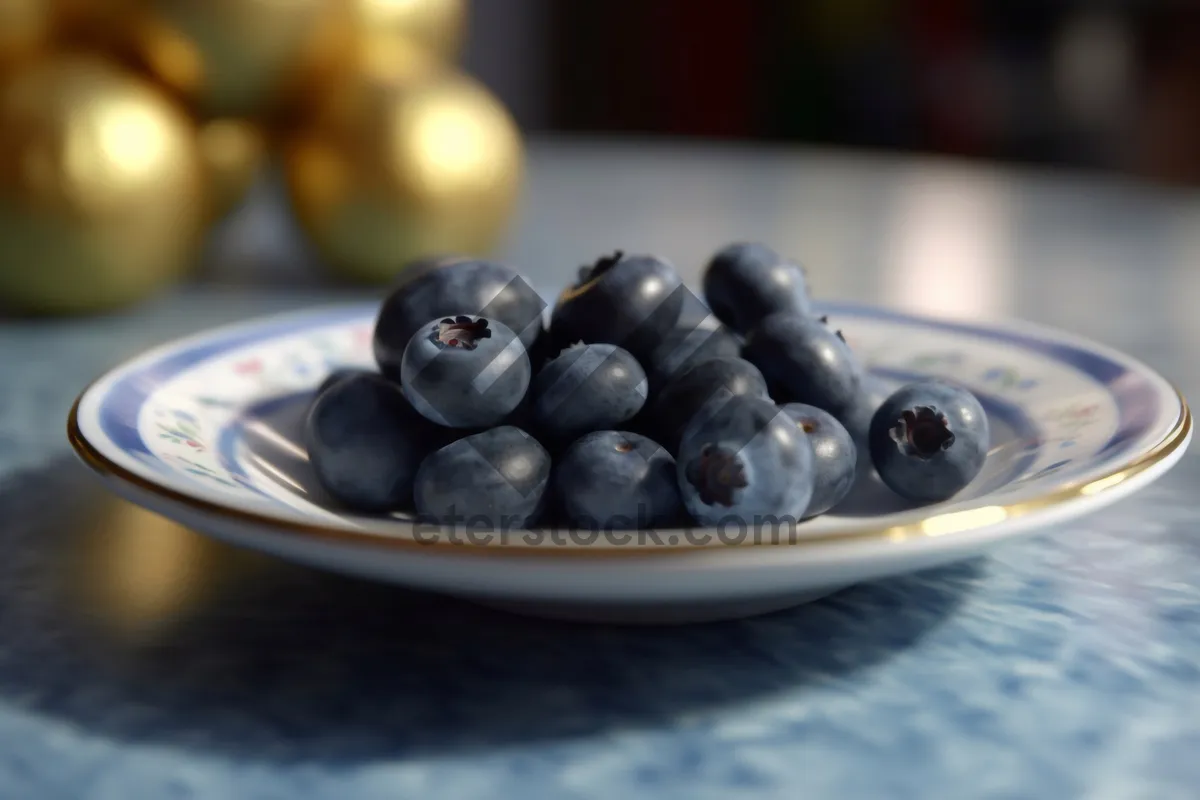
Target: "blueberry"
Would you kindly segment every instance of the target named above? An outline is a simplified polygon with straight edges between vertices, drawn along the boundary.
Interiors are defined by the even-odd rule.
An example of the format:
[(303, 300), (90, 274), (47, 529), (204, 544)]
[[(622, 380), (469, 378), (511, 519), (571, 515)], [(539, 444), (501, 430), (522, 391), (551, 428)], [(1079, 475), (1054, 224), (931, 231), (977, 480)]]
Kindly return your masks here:
[(378, 375), (362, 374), (344, 378), (317, 396), (310, 408), (304, 426), (304, 439), (310, 462), (318, 482), (328, 494), (348, 508), (366, 512), (384, 512), (408, 507), (411, 503), (414, 477), (422, 460), (435, 444), (436, 428), (415, 412), (396, 385)]
[(435, 317), (466, 315), (480, 316), (500, 322), (519, 334), (523, 345), (533, 347), (543, 328), (542, 313), (546, 305), (525, 279), (508, 267), (494, 262), (448, 257), (424, 260), (406, 268), (381, 306), (374, 331), (373, 348), (376, 360), (384, 374), (399, 380), (404, 351), (417, 330)]
[(589, 432), (616, 428), (636, 415), (641, 409), (647, 397), (646, 377), (638, 361), (624, 349), (610, 344), (579, 344), (566, 349), (546, 364), (534, 379), (530, 390), (532, 423), (537, 432), (551, 440), (567, 443)]
[(561, 293), (551, 317), (550, 331), (560, 345), (565, 346), (576, 342), (616, 344), (640, 357), (652, 351), (675, 326), (679, 319), (687, 291), (673, 266), (664, 260), (648, 255), (625, 255), (619, 251), (613, 255), (599, 259), (594, 266), (582, 268), (579, 280)]
[(331, 386), (346, 378), (353, 377), (359, 375), (379, 375), (375, 371), (358, 368), (339, 368), (331, 371), (317, 388), (314, 394), (318, 395), (322, 393)]
[(761, 320), (774, 313), (782, 312), (798, 315), (808, 315), (811, 306), (805, 273), (799, 265), (784, 258), (768, 247), (755, 243), (735, 243), (717, 252), (710, 261), (703, 276), (703, 291), (707, 302), (715, 316), (736, 332), (744, 334), (756, 327)]
[(652, 392), (656, 391), (695, 365), (707, 360), (722, 358), (741, 358), (741, 340), (723, 328), (694, 327), (688, 328), (678, 327), (666, 335), (660, 344), (645, 359), (644, 364)]
[(684, 429), (696, 416), (710, 412), (731, 397), (748, 396), (768, 399), (767, 385), (762, 375), (754, 365), (740, 358), (721, 358), (700, 362), (672, 380), (657, 396), (650, 411), (650, 423), (655, 431), (657, 439), (672, 453), (678, 452), (679, 441)]
[(498, 321), (480, 317), (460, 315), (431, 320), (418, 330), (405, 350), (401, 365), (401, 382), (405, 395), (420, 413), (437, 424), (455, 428), (482, 428), (497, 424), (514, 411), (524, 398), (530, 379), (530, 364), (524, 348), (514, 332)]
[[(837, 417), (860, 449), (866, 450), (871, 421), (875, 413), (893, 391), (885, 381), (864, 371), (857, 397), (848, 408), (840, 412)], [(859, 459), (865, 464), (869, 464), (869, 459)]]
[(444, 525), (508, 529), (529, 527), (540, 513), (550, 476), (551, 463), (549, 454), (532, 436), (517, 427), (501, 426), (467, 436), (429, 454), (421, 464), (416, 476), (414, 491), (416, 508), (420, 518)]
[(711, 330), (724, 327), (720, 320), (715, 316), (701, 297), (689, 290), (684, 292), (680, 315), (676, 323), (675, 328), (691, 331), (700, 328)]
[(808, 438), (789, 416), (768, 400), (744, 396), (732, 398), (713, 414), (694, 420), (684, 432), (677, 462), (677, 477), (687, 509), (700, 524), (716, 525), (734, 520), (757, 528), (761, 525), (795, 522), (804, 516), (814, 490), (813, 451)]
[(771, 388), (772, 396), (781, 403), (797, 402), (816, 406), (837, 416), (852, 406), (860, 391), (862, 370), (856, 358), (839, 333), (829, 328), (822, 320), (785, 313), (777, 313), (766, 318), (747, 337), (742, 356), (755, 364), (762, 372)]
[(549, 330), (543, 327), (531, 347), (527, 347), (527, 353), (529, 357), (533, 373), (535, 374), (552, 358), (563, 348), (557, 347), (554, 339)]
[(560, 505), (571, 523), (577, 527), (592, 530), (648, 529), (677, 522), (683, 509), (676, 474), (675, 461), (657, 442), (635, 433), (614, 431), (596, 431), (573, 443), (555, 467), (553, 483)]
[(806, 515), (810, 517), (825, 513), (843, 500), (853, 487), (856, 474), (857, 449), (850, 435), (840, 422), (827, 412), (813, 406), (795, 403), (785, 405), (781, 408), (807, 435), (813, 450), (814, 460), (813, 465), (814, 487)]
[(982, 469), (989, 445), (989, 426), (985, 412), (976, 397), (964, 388), (944, 381), (926, 380), (903, 386), (886, 399), (873, 417), (869, 434), (869, 444), (872, 461), (883, 482), (899, 495), (909, 500), (931, 503), (948, 499), (970, 483)]

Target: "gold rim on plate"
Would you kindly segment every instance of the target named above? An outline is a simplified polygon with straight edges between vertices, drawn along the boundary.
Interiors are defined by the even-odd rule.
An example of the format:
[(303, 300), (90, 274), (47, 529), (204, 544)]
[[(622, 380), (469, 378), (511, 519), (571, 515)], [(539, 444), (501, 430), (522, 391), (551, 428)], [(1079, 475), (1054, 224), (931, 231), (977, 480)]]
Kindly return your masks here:
[(154, 483), (113, 462), (86, 439), (78, 425), (78, 408), (90, 385), (74, 402), (67, 421), (67, 437), (78, 456), (97, 473), (120, 480), (163, 499), (203, 513), (246, 524), (268, 527), (279, 533), (300, 533), (324, 539), (369, 546), (482, 555), (537, 556), (550, 555), (576, 557), (585, 554), (604, 556), (643, 556), (655, 554), (676, 554), (749, 547), (793, 547), (825, 545), (868, 540), (899, 542), (958, 534), (988, 527), (1080, 498), (1101, 494), (1166, 460), (1184, 445), (1192, 431), (1192, 416), (1184, 395), (1176, 389), (1181, 414), (1173, 427), (1160, 442), (1135, 459), (1098, 478), (1061, 487), (1036, 498), (1009, 504), (995, 504), (937, 514), (913, 523), (883, 527), (866, 527), (784, 541), (640, 546), (605, 545), (583, 546), (551, 546), (525, 545), (511, 542), (467, 543), (444, 541), (424, 542), (307, 523), (294, 522), (201, 499)]

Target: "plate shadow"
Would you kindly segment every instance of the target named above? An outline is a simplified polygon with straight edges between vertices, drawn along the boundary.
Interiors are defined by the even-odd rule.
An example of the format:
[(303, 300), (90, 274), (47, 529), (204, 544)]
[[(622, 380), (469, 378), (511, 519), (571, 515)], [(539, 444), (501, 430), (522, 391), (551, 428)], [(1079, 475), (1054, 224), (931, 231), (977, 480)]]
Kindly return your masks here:
[(667, 723), (681, 713), (702, 711), (850, 676), (912, 646), (947, 618), (985, 574), (980, 560), (860, 586), (800, 608), (745, 620), (665, 628), (570, 624), (512, 616), (449, 598), (341, 577), (219, 544), (109, 496), (81, 466), (65, 461), (0, 485), (0, 549), (0, 703), (65, 721), (114, 739), (208, 752), (240, 761), (354, 763), (424, 752), (462, 752)]

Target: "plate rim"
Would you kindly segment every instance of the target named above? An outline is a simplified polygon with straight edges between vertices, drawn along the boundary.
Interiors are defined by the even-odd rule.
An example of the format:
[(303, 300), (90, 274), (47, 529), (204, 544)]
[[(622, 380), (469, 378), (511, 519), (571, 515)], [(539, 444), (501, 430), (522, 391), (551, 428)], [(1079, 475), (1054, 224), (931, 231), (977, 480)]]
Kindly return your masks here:
[[(383, 536), (377, 533), (285, 518), (206, 499), (155, 482), (133, 472), (109, 458), (85, 436), (79, 423), (79, 407), (95, 386), (118, 371), (184, 345), (270, 321), (326, 313), (336, 309), (367, 308), (372, 304), (359, 301), (322, 305), (215, 326), (158, 345), (119, 363), (88, 383), (74, 400), (67, 419), (67, 438), (78, 458), (100, 476), (124, 482), (156, 497), (204, 515), (281, 532), (389, 550), (408, 550), (522, 556), (594, 557), (663, 555), (776, 547), (796, 548), (869, 541), (898, 543), (935, 537), (940, 539), (992, 527), (1045, 510), (1110, 493), (1130, 479), (1172, 458), (1190, 439), (1194, 422), (1187, 400), (1177, 386), (1148, 365), (1116, 348), (1049, 326), (1016, 320), (968, 322), (895, 310), (897, 316), (938, 323), (961, 324), (1045, 334), (1053, 339), (1071, 342), (1102, 354), (1116, 355), (1162, 381), (1175, 394), (1180, 410), (1176, 421), (1160, 440), (1096, 477), (1066, 484), (1040, 495), (1015, 502), (987, 504), (939, 513), (894, 526), (869, 525), (801, 537), (781, 537), (781, 541), (752, 540), (735, 543), (718, 541), (657, 545), (645, 548), (600, 543), (584, 547), (528, 545), (503, 537), (501, 542), (421, 541)], [(831, 308), (852, 309), (859, 306), (889, 312), (894, 310), (871, 304), (836, 302), (821, 303)]]

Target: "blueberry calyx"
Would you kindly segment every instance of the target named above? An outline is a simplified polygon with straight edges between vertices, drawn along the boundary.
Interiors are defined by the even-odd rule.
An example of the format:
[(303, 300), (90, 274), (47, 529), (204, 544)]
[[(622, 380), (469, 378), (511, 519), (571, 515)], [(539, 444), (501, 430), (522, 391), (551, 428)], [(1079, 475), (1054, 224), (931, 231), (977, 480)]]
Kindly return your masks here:
[[(833, 332), (843, 343), (846, 343), (846, 339), (843, 333), (839, 328)], [(828, 326), (829, 320), (828, 315), (822, 315), (819, 319), (820, 322)]]
[(580, 267), (575, 285), (565, 290), (559, 300), (563, 301), (569, 301), (588, 291), (601, 277), (619, 263), (624, 257), (624, 251), (616, 250), (612, 255), (599, 257), (593, 265)]
[(949, 427), (949, 422), (946, 416), (930, 406), (917, 406), (913, 408), (905, 410), (889, 432), (890, 437), (902, 453), (926, 460), (931, 458), (939, 452), (947, 450), (953, 445), (955, 438)]
[(586, 342), (579, 340), (562, 348), (554, 358), (557, 358), (570, 351), (580, 349), (586, 346)]
[(460, 315), (453, 318), (447, 317), (434, 324), (430, 331), (429, 340), (441, 349), (448, 347), (472, 350), (477, 348), (479, 340), (492, 337), (492, 331), (489, 327), (487, 319), (481, 318), (473, 321), (470, 317)]
[(623, 439), (619, 443), (615, 445), (615, 451), (622, 453), (629, 453), (634, 449), (634, 445), (627, 440)]
[(696, 490), (701, 501), (708, 506), (719, 504), (726, 507), (732, 507), (735, 501), (733, 495), (735, 490), (748, 486), (743, 465), (737, 455), (725, 449), (708, 444), (702, 448), (699, 458), (689, 464), (686, 471), (686, 478)]
[(624, 252), (620, 250), (616, 250), (612, 255), (600, 257), (588, 271), (587, 280), (593, 280), (601, 276), (621, 261), (624, 256)]

